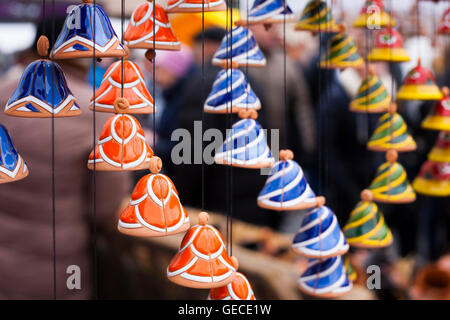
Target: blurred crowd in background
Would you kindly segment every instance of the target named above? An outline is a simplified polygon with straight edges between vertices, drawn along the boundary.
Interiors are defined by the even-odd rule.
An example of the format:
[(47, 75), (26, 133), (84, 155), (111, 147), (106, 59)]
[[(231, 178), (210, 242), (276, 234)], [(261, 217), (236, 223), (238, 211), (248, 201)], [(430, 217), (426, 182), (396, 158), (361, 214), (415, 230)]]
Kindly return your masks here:
[[(302, 167), (312, 188), (317, 194), (326, 196), (328, 206), (334, 210), (342, 227), (359, 198), (361, 190), (368, 186), (385, 154), (367, 151), (366, 143), (379, 116), (349, 112), (349, 104), (364, 76), (364, 70), (318, 70), (320, 51), (326, 48), (327, 36), (318, 37), (306, 32), (296, 32), (289, 23), (285, 32), (282, 25), (275, 25), (267, 30), (262, 26), (250, 27), (267, 60), (266, 68), (242, 68), (262, 104), (258, 120), (265, 129), (280, 129), (280, 147), (292, 149), (296, 160)], [(139, 65), (144, 74), (149, 90), (155, 98), (157, 114), (138, 117), (151, 146), (164, 163), (163, 170), (174, 182), (186, 207), (202, 207), (202, 166), (198, 164), (173, 165), (170, 160), (172, 147), (178, 142), (170, 141), (173, 130), (183, 127), (193, 133), (194, 121), (203, 121), (203, 129), (216, 128), (224, 131), (231, 126), (226, 116), (202, 114), (204, 101), (220, 68), (211, 65), (211, 59), (230, 25), (224, 13), (205, 15), (205, 32), (202, 37), (202, 15), (180, 15), (171, 17), (171, 23), (176, 34), (183, 43), (181, 52), (160, 51), (156, 53), (155, 75), (152, 64), (144, 57), (144, 50), (132, 52), (131, 59)], [(406, 205), (380, 205), (394, 234), (395, 243), (389, 248), (355, 253), (355, 261), (361, 261), (361, 266), (375, 263), (386, 267), (384, 288), (383, 297), (410, 297), (401, 290), (407, 290), (406, 274), (395, 263), (401, 259), (413, 260), (414, 269), (438, 260), (450, 271), (447, 255), (450, 251), (450, 200), (418, 196), (417, 201)], [(57, 129), (57, 184), (59, 171), (72, 170), (73, 161), (65, 161), (64, 157), (74, 159), (74, 151), (78, 150), (76, 171), (86, 176), (83, 187), (56, 194), (66, 197), (57, 208), (60, 222), (62, 226), (58, 233), (59, 248), (64, 251), (64, 243), (81, 243), (72, 254), (86, 249), (90, 230), (86, 223), (91, 211), (87, 186), (90, 182), (85, 164), (93, 142), (92, 114), (87, 108), (93, 85), (98, 86), (106, 69), (114, 59), (103, 59), (95, 67), (95, 79), (91, 60), (61, 62), (71, 88), (79, 99), (84, 114), (81, 120), (67, 119)], [(399, 87), (405, 74), (416, 64), (419, 54), (423, 65), (432, 69), (439, 86), (450, 85), (450, 45), (448, 39), (434, 35), (435, 26), (447, 5), (428, 3), (420, 4), (421, 29), (418, 30), (416, 1), (392, 0), (393, 12), (411, 59), (408, 63), (391, 65), (375, 64), (376, 71), (389, 91)], [(300, 221), (297, 212), (275, 214), (256, 206), (256, 198), (267, 177), (257, 171), (233, 168), (232, 197), (233, 217), (285, 233), (295, 233)], [(421, 129), (420, 124), (433, 103), (412, 101), (399, 104), (399, 109), (418, 145), (417, 151), (401, 154), (400, 161), (405, 166), (410, 180), (416, 176), (435, 140), (436, 133)], [(100, 206), (99, 221), (108, 221), (120, 206), (120, 201), (127, 198), (134, 184), (146, 172), (137, 172), (128, 178), (126, 173), (98, 176), (99, 200), (109, 204)], [(32, 43), (26, 48), (14, 50), (2, 39), (0, 49), (0, 101), (4, 105), (24, 67), (37, 56)], [(229, 208), (225, 180), (230, 171), (223, 166), (205, 165), (204, 208), (211, 211), (225, 213)], [(41, 160), (49, 166), (33, 167), (33, 154), (26, 154), (34, 126), (24, 129), (25, 120), (16, 126), (11, 119), (1, 115), (0, 121), (7, 126), (23, 157), (31, 163), (31, 173), (41, 170), (41, 178), (26, 182), (48, 191), (45, 180), (50, 164), (48, 156)], [(332, 2), (334, 20), (350, 25), (358, 14), (363, 1), (341, 0)], [(33, 254), (18, 244), (14, 254), (8, 254), (7, 250), (10, 240), (0, 228), (0, 270), (4, 270), (1, 261), (8, 258), (8, 269), (15, 265), (14, 261), (21, 252), (25, 255), (20, 264), (32, 261)], [(36, 230), (40, 228), (44, 238), (50, 238), (50, 215), (40, 220), (36, 212), (23, 215), (33, 227), (31, 240), (40, 238)], [(43, 120), (40, 124), (45, 135), (38, 142), (40, 152), (49, 154), (50, 122)], [(20, 292), (0, 285), (0, 298), (39, 296), (38, 291)], [(348, 27), (348, 31), (355, 40), (361, 55), (365, 56), (366, 32)], [(5, 184), (0, 190), (0, 215), (8, 221), (8, 213), (19, 209), (6, 210), (4, 202), (11, 190)], [(28, 25), (20, 25), (28, 37), (42, 34), (42, 25), (37, 33)], [(284, 97), (284, 43), (286, 47), (287, 100)], [(20, 24), (0, 23), (0, 35)], [(299, 14), (305, 1), (288, 1)], [(99, 115), (96, 120), (97, 137), (106, 118)], [(28, 227), (15, 226), (21, 221), (15, 221), (11, 223), (24, 235)], [(60, 29), (64, 19), (63, 15), (55, 19), (56, 29)], [(73, 126), (70, 133), (65, 124), (69, 121), (78, 121)], [(120, 35), (120, 20), (114, 17), (116, 31)], [(47, 21), (46, 31), (50, 39), (51, 21)], [(51, 251), (42, 267), (50, 266)], [(70, 201), (86, 201), (83, 208)], [(72, 233), (63, 227), (80, 229)], [(77, 182), (58, 180), (62, 184)], [(245, 0), (239, 7), (245, 11)], [(36, 288), (49, 278), (49, 273)], [(232, 116), (232, 123), (238, 120), (237, 116)], [(75, 210), (84, 211), (76, 217)], [(34, 271), (26, 276), (32, 280)], [(234, 14), (237, 20), (238, 5)]]

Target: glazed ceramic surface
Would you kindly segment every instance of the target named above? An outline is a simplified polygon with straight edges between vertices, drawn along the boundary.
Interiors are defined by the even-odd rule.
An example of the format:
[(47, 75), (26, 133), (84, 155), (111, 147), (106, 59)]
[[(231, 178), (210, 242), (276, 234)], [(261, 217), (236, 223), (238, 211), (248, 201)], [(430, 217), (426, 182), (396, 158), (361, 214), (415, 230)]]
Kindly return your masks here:
[(236, 272), (235, 278), (232, 282), (225, 286), (211, 289), (207, 299), (210, 300), (256, 300), (251, 286), (247, 278), (240, 272)]
[(354, 282), (357, 278), (357, 274), (355, 270), (352, 265), (351, 266), (350, 260), (347, 255), (346, 255), (344, 259), (344, 267), (346, 271), (347, 276), (349, 281)]
[(375, 46), (372, 48), (367, 57), (368, 61), (379, 61), (402, 62), (409, 61), (410, 58), (407, 52), (403, 47), (403, 41), (400, 33), (394, 28), (388, 27), (377, 32), (375, 36)]
[(431, 196), (447, 197), (450, 196), (450, 162), (439, 163), (439, 162), (426, 161), (422, 166), (418, 176), (414, 179), (413, 183), (413, 187), (416, 192), (426, 195)]
[(232, 262), (225, 249), (224, 241), (221, 235), (217, 229), (210, 225), (196, 225), (191, 227), (183, 239), (179, 251), (172, 260), (167, 269), (167, 273), (168, 279), (179, 285), (195, 288), (215, 288), (225, 286), (232, 282), (235, 276), (236, 270)]
[(361, 85), (355, 98), (351, 102), (350, 106), (350, 110), (355, 112), (372, 113), (377, 113), (385, 111), (391, 102), (391, 98), (388, 93), (385, 87), (379, 78), (375, 75), (370, 75), (364, 79)]
[(241, 167), (252, 168), (259, 168), (270, 167), (275, 161), (268, 146), (265, 134), (261, 126), (256, 120), (250, 119), (242, 119), (233, 125), (232, 129), (228, 133), (220, 151), (216, 152), (214, 159), (217, 164), (223, 164)]
[(344, 227), (344, 233), (350, 246), (366, 248), (379, 248), (389, 246), (393, 241), (393, 236), (385, 221), (384, 216), (375, 203), (370, 201), (360, 201), (350, 215), (349, 219)]
[(439, 100), (443, 98), (443, 95), (438, 86), (436, 85), (434, 77), (430, 70), (422, 66), (420, 63), (407, 74), (405, 79), (397, 94), (397, 98), (403, 100)]
[(57, 39), (51, 54), (56, 59), (92, 58), (94, 54), (94, 45), (96, 58), (105, 57), (121, 57), (126, 54), (116, 34), (106, 13), (100, 6), (92, 4), (82, 4), (73, 7), (67, 17), (61, 33)]
[(168, 0), (167, 12), (172, 13), (195, 13), (195, 12), (199, 13), (203, 12), (224, 11), (227, 9), (226, 4), (224, 0), (204, 0), (204, 2), (201, 0)]
[(133, 191), (129, 205), (122, 213), (119, 219), (118, 228), (120, 232), (131, 235), (148, 237), (157, 236), (164, 236), (184, 232), (188, 229), (190, 225), (188, 216), (180, 201), (179, 195), (172, 181), (166, 176), (162, 174), (149, 174), (141, 178)]
[(281, 211), (288, 210), (296, 210), (309, 209), (315, 207), (317, 203), (315, 195), (307, 182), (302, 170), (298, 163), (293, 160), (286, 161), (281, 161), (277, 162), (273, 165), (269, 176), (264, 187), (258, 196), (258, 206), (269, 209)]
[(434, 146), (428, 155), (428, 160), (436, 162), (446, 163), (450, 162), (450, 132), (446, 131), (441, 131), (438, 136), (437, 140)]
[(329, 298), (342, 296), (349, 292), (353, 286), (347, 276), (341, 256), (324, 259), (310, 259), (308, 265), (307, 269), (299, 278), (298, 283), (300, 290), (308, 295)]
[(431, 113), (426, 117), (422, 123), (422, 127), (425, 129), (440, 130), (446, 131), (450, 131), (450, 96), (445, 96), (438, 102), (437, 102)]
[[(155, 49), (170, 50), (180, 50), (180, 44), (172, 29), (167, 15), (164, 9), (156, 3), (149, 2), (145, 2), (134, 10), (131, 17), (126, 31), (124, 35), (125, 44), (131, 48)], [(156, 12), (152, 12), (154, 8)]]
[(375, 151), (386, 151), (390, 149), (394, 149), (400, 152), (416, 150), (417, 146), (413, 138), (408, 132), (407, 125), (399, 113), (389, 113), (389, 112), (382, 115), (378, 121), (374, 132), (367, 143), (368, 149)]
[(102, 131), (97, 145), (95, 151), (90, 154), (88, 162), (88, 168), (94, 170), (94, 161), (96, 170), (112, 171), (135, 170), (147, 169), (150, 159), (154, 153), (147, 143), (142, 129), (138, 121), (133, 116), (126, 114), (119, 114), (111, 117), (106, 122)]
[(243, 109), (247, 110), (251, 109), (258, 110), (262, 107), (259, 99), (254, 92), (247, 80), (244, 73), (238, 69), (229, 69), (227, 70), (221, 70), (218, 74), (214, 83), (213, 84), (212, 89), (204, 104), (204, 111), (207, 113), (236, 113)]
[(13, 144), (9, 134), (7, 130), (4, 126), (0, 124), (0, 184), (5, 183), (16, 181), (25, 178), (28, 174), (28, 169), (26, 163), (18, 153), (15, 148)]
[[(126, 98), (130, 105), (126, 113), (134, 114), (153, 113), (153, 99), (146, 87), (144, 78), (142, 72), (136, 64), (128, 60), (122, 61), (120, 60), (113, 63), (107, 70), (100, 86), (95, 93), (95, 111), (115, 113), (114, 104), (117, 98), (122, 97), (122, 86), (123, 88), (123, 97)], [(93, 102), (91, 98), (90, 109), (93, 110)], [(122, 74), (122, 68), (123, 70), (123, 77)]]
[(58, 64), (49, 60), (43, 59), (32, 62), (25, 70), (19, 82), (17, 87), (8, 101), (4, 112), (8, 115), (22, 117), (39, 117), (43, 118), (76, 116), (82, 113), (76, 102), (76, 100), (69, 88), (68, 88), (64, 73)]
[(295, 21), (295, 16), (285, 0), (255, 0), (252, 7), (249, 12), (248, 17), (237, 22), (241, 25), (254, 24), (264, 24), (281, 23)]
[(215, 65), (221, 66), (224, 68), (229, 67), (233, 64), (237, 64), (239, 66), (249, 66), (262, 67), (266, 65), (266, 60), (257, 43), (252, 33), (249, 29), (242, 27), (235, 27), (224, 37), (220, 46), (216, 53), (214, 54), (212, 62)]
[(406, 203), (415, 201), (416, 196), (408, 180), (405, 170), (402, 165), (397, 162), (385, 162), (377, 170), (376, 176), (369, 187), (373, 194), (373, 201), (391, 203)]
[(384, 28), (388, 26), (396, 26), (396, 21), (392, 18), (390, 14), (385, 11), (383, 0), (367, 0), (365, 6), (363, 7), (359, 16), (354, 23), (354, 27), (358, 27), (362, 28), (371, 27), (370, 23), (375, 23), (379, 27)]
[(295, 236), (293, 242), (292, 247), (295, 252), (303, 256), (311, 258), (326, 258), (344, 254), (348, 251), (349, 247), (339, 225), (337, 218), (331, 210), (325, 206), (314, 209), (305, 215), (299, 230)]
[(343, 33), (339, 33), (331, 39), (330, 49), (322, 54), (320, 64), (320, 68), (334, 68), (341, 69), (349, 67), (357, 67), (363, 65), (364, 61), (363, 60), (358, 53), (356, 45), (351, 37)]
[(295, 26), (295, 30), (301, 30), (324, 33), (329, 32), (338, 32), (339, 30), (338, 26), (336, 25), (331, 13), (330, 9), (326, 1), (310, 0), (306, 5), (303, 11), (299, 20)]
[(448, 8), (445, 12), (438, 26), (438, 31), (437, 29), (438, 34), (449, 35), (450, 33), (450, 8)]

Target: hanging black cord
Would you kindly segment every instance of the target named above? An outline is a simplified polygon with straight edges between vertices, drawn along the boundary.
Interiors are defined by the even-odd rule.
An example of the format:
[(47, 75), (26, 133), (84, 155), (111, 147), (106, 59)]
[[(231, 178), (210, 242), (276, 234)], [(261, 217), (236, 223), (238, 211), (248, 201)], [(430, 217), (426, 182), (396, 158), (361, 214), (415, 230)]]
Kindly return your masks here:
[[(201, 152), (202, 150), (201, 161), (201, 210), (204, 211), (205, 209), (205, 166), (203, 156), (204, 144), (203, 137), (204, 133), (205, 115), (204, 108), (202, 108), (202, 118), (201, 122), (202, 124), (201, 133), (202, 137), (201, 142), (202, 140), (202, 145)], [(201, 35), (202, 41), (202, 65), (201, 69), (202, 75), (202, 97), (205, 97), (206, 88), (205, 73), (205, 15), (205, 0), (203, 0), (202, 3), (202, 37)]]
[(287, 10), (286, 1), (283, 1), (284, 8), (283, 21), (283, 77), (284, 99), (285, 116), (284, 141), (284, 146), (287, 150), (288, 146), (288, 123), (289, 115), (288, 104), (287, 81), (287, 55), (286, 32), (286, 16)]
[[(230, 78), (231, 86), (230, 93), (231, 105), (229, 123), (229, 127), (232, 131), (232, 125), (233, 115), (232, 111), (233, 105), (233, 50), (233, 32), (232, 34), (233, 26), (233, 2), (234, 1), (230, 0), (230, 27), (231, 31), (230, 36), (230, 53), (231, 51), (230, 60), (231, 67)], [(233, 160), (233, 153), (231, 148), (230, 164), (229, 168), (230, 174), (230, 195), (229, 193), (230, 199), (229, 198), (230, 214), (230, 255), (232, 255), (232, 251), (233, 249), (232, 245), (233, 223), (233, 168), (232, 164)]]
[(322, 151), (321, 153), (322, 145), (322, 135), (321, 131), (322, 115), (322, 101), (321, 96), (322, 92), (322, 72), (321, 61), (322, 56), (325, 56), (325, 60), (328, 60), (326, 56), (327, 52), (322, 53), (322, 35), (320, 13), (320, 0), (316, 0), (318, 5), (317, 7), (318, 21), (319, 19), (318, 26), (319, 50), (318, 65), (318, 96), (317, 94), (318, 100), (318, 131), (317, 129), (318, 137), (318, 143), (319, 147), (318, 154), (318, 193), (321, 194), (322, 188)]
[[(124, 44), (124, 30), (125, 10), (125, 0), (121, 0), (121, 42), (123, 46)], [(124, 94), (124, 58), (122, 55), (121, 62), (122, 62), (121, 69), (122, 67), (121, 76), (121, 95), (123, 98)]]
[[(230, 183), (229, 178), (229, 173), (228, 166), (226, 166), (225, 171), (225, 176), (226, 174), (225, 181), (226, 179), (225, 194), (226, 218), (226, 236), (227, 250), (229, 253), (229, 220), (230, 222), (229, 215), (229, 201), (228, 203), (229, 195), (229, 187)], [(226, 32), (225, 36), (226, 46), (226, 53), (225, 70), (226, 88), (227, 96), (229, 92), (228, 64), (229, 46), (229, 4), (228, 0), (226, 2), (227, 6), (226, 11)], [(225, 138), (225, 142), (227, 142), (227, 137), (229, 110), (229, 104), (230, 103), (226, 102), (226, 125), (225, 132), (226, 130)]]
[[(153, 37), (153, 46), (154, 54), (152, 64), (152, 91), (154, 102), (154, 110), (156, 110), (156, 56), (156, 34), (154, 34)], [(153, 150), (155, 150), (156, 144), (156, 116), (154, 111), (152, 116), (153, 136)], [(156, 0), (153, 0), (153, 30), (155, 30), (156, 26)]]
[(96, 101), (95, 97), (96, 85), (96, 23), (96, 17), (95, 13), (96, 7), (96, 0), (93, 0), (93, 8), (94, 14), (92, 18), (93, 30), (93, 85), (92, 83), (93, 89), (93, 149), (94, 154), (93, 169), (93, 255), (93, 295), (94, 299), (98, 300), (98, 272), (97, 249), (97, 185), (97, 180), (96, 182), (97, 174), (95, 153), (96, 145)]
[[(55, 134), (54, 109), (53, 107), (52, 113), (51, 124), (52, 146), (51, 156), (52, 158), (52, 228), (53, 262), (53, 288), (54, 300), (58, 299), (57, 298), (57, 285), (56, 268), (57, 264), (56, 251), (56, 213), (55, 174)], [(52, 22), (51, 43), (54, 43), (55, 39), (55, 0), (52, 0)], [(55, 91), (52, 89), (52, 106), (54, 107), (55, 95)], [(52, 56), (52, 66), (51, 70), (54, 71), (53, 58)], [(45, 16), (45, 0), (44, 2), (44, 18)], [(54, 74), (52, 74), (52, 79), (55, 79)], [(45, 19), (44, 21), (44, 27), (45, 25)], [(52, 85), (56, 85), (54, 82)]]

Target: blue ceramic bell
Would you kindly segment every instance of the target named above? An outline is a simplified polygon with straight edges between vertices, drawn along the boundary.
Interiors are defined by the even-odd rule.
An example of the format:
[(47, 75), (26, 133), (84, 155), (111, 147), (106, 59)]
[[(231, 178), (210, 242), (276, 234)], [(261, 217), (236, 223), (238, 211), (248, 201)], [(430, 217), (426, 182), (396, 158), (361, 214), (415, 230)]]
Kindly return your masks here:
[(238, 21), (238, 25), (244, 26), (248, 24), (264, 24), (269, 25), (275, 23), (284, 23), (285, 19), (287, 23), (295, 21), (295, 16), (293, 12), (285, 0), (255, 0), (252, 7), (249, 12), (247, 19), (242, 19)]
[(125, 55), (125, 51), (118, 38), (105, 11), (98, 5), (91, 4), (92, 0), (83, 0), (84, 3), (73, 7), (66, 19), (65, 23), (52, 51), (52, 58), (58, 59), (91, 58), (94, 54), (94, 46), (95, 48), (95, 57), (99, 58), (104, 57), (121, 57)]
[(308, 265), (307, 269), (300, 277), (298, 281), (299, 289), (303, 292), (311, 296), (314, 296), (328, 298), (339, 297), (349, 292), (353, 286), (352, 282), (348, 279), (341, 256), (336, 256), (325, 260), (319, 259), (310, 259)]
[(301, 168), (297, 162), (293, 161), (293, 153), (289, 150), (280, 150), (280, 160), (273, 165), (269, 176), (264, 187), (259, 194), (257, 202), (258, 206), (268, 209), (280, 211), (291, 210), (304, 210), (323, 205), (326, 200), (322, 197), (316, 197), (314, 192), (310, 187), (305, 177)]
[(212, 64), (223, 67), (224, 68), (244, 66), (259, 67), (264, 67), (266, 64), (266, 60), (257, 43), (252, 33), (249, 29), (242, 27), (234, 27), (229, 33), (225, 35), (219, 48), (213, 57)]
[(268, 146), (265, 134), (261, 126), (256, 120), (257, 116), (257, 112), (253, 110), (240, 110), (239, 115), (242, 119), (233, 125), (231, 131), (227, 133), (227, 137), (222, 146), (220, 151), (216, 152), (214, 160), (218, 164), (231, 165), (231, 166), (247, 168), (264, 168), (269, 167), (274, 163), (274, 159)]
[(0, 183), (6, 183), (16, 181), (25, 178), (28, 174), (28, 169), (25, 162), (22, 158), (17, 152), (14, 146), (7, 130), (4, 126), (0, 124), (0, 149), (1, 153), (0, 162)]
[(250, 86), (243, 72), (238, 69), (229, 69), (227, 70), (221, 70), (218, 74), (214, 83), (211, 91), (204, 105), (204, 111), (207, 113), (218, 113), (222, 114), (231, 112), (236, 113), (242, 110), (258, 110), (262, 107), (260, 101)]
[(334, 213), (327, 206), (322, 206), (320, 207), (308, 212), (304, 217), (300, 229), (294, 238), (292, 247), (295, 252), (303, 256), (311, 258), (327, 258), (344, 254), (348, 251), (349, 247), (339, 225), (338, 221)]
[(69, 89), (63, 72), (59, 65), (52, 61), (45, 59), (41, 59), (35, 61), (28, 65), (23, 74), (16, 89), (7, 103), (4, 111), (8, 116), (51, 118), (52, 114), (56, 117), (67, 117), (80, 115), (81, 111), (76, 102), (76, 100)]

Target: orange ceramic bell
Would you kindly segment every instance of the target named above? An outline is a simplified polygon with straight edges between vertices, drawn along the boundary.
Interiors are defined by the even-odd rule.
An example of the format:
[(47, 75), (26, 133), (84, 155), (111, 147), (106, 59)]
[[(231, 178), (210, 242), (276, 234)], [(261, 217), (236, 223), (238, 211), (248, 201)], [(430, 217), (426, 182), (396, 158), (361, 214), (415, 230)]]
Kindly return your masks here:
[(95, 55), (96, 58), (107, 57), (121, 57), (125, 55), (125, 51), (115, 32), (107, 15), (101, 6), (92, 3), (92, 0), (83, 0), (83, 4), (77, 5), (71, 7), (62, 30), (57, 39), (51, 54), (53, 59), (64, 59), (91, 58)]
[(450, 33), (450, 8), (448, 8), (445, 12), (442, 18), (438, 27), (437, 33), (440, 34), (445, 35), (449, 35)]
[(191, 227), (183, 239), (179, 251), (172, 260), (167, 269), (167, 276), (169, 280), (179, 285), (194, 288), (214, 288), (226, 286), (234, 280), (236, 271), (238, 267), (238, 260), (234, 257), (229, 257), (225, 249), (225, 244), (221, 235), (217, 229), (212, 226), (207, 224), (208, 220), (208, 214), (202, 211), (199, 215), (199, 224)]
[(167, 11), (169, 13), (196, 13), (218, 11), (225, 11), (227, 8), (226, 4), (224, 0), (168, 0)]
[(207, 299), (210, 300), (256, 300), (251, 286), (249, 282), (245, 276), (241, 272), (236, 272), (234, 280), (226, 286), (211, 289), (209, 295)]
[[(153, 49), (170, 50), (180, 50), (180, 44), (172, 29), (167, 15), (162, 6), (157, 3), (146, 2), (135, 9), (131, 17), (126, 31), (124, 35), (124, 43), (131, 48)], [(157, 22), (154, 23), (154, 17)], [(153, 12), (153, 8), (155, 8), (155, 12)]]
[(442, 92), (444, 96), (439, 102), (437, 102), (434, 108), (430, 114), (425, 118), (421, 125), (423, 129), (437, 130), (450, 131), (450, 104), (449, 87), (443, 87)]
[[(134, 114), (153, 113), (154, 112), (153, 103), (153, 99), (146, 87), (144, 78), (142, 72), (136, 64), (129, 60), (124, 60), (122, 66), (122, 61), (120, 60), (111, 65), (107, 70), (100, 85), (95, 94), (95, 111), (115, 113), (114, 104), (117, 98), (124, 97), (127, 99), (130, 104), (129, 108), (125, 111), (129, 113)], [(93, 102), (91, 98), (90, 109), (93, 110)], [(123, 83), (122, 85), (122, 70), (124, 70)]]
[(421, 66), (421, 61), (419, 57), (418, 65), (409, 72), (406, 77), (404, 81), (397, 94), (397, 98), (401, 100), (440, 100), (443, 96), (439, 88), (436, 84), (431, 70)]
[(395, 26), (396, 22), (390, 14), (385, 11), (383, 0), (367, 0), (365, 6), (363, 7), (359, 16), (354, 23), (354, 27), (363, 28), (383, 28), (389, 26)]
[(139, 180), (132, 194), (130, 202), (128, 206), (122, 213), (119, 219), (118, 226), (119, 231), (125, 234), (136, 236), (151, 237), (171, 235), (184, 232), (189, 229), (190, 224), (188, 216), (180, 201), (178, 193), (173, 183), (167, 176), (160, 173), (162, 163), (160, 158), (153, 156), (150, 161), (150, 168), (151, 174), (146, 175)]
[(429, 154), (428, 155), (428, 160), (436, 162), (440, 162), (443, 163), (445, 162), (450, 163), (450, 132), (448, 131), (441, 131), (438, 136), (437, 140), (433, 148)]
[(115, 103), (116, 112), (120, 113), (109, 118), (105, 124), (94, 152), (90, 154), (88, 162), (88, 169), (93, 170), (95, 165), (95, 170), (110, 171), (137, 170), (147, 169), (149, 165), (150, 160), (153, 155), (153, 151), (147, 143), (142, 129), (137, 119), (130, 115), (126, 114), (129, 104), (127, 100), (123, 98), (118, 98)]
[(14, 146), (7, 130), (4, 126), (0, 124), (0, 184), (5, 183), (21, 180), (27, 176), (29, 172), (26, 164), (22, 157), (19, 155)]
[(403, 46), (403, 41), (400, 33), (394, 28), (389, 27), (378, 32), (375, 37), (375, 44), (374, 48), (372, 48), (367, 57), (368, 61), (396, 62), (403, 62), (411, 60), (408, 53)]

